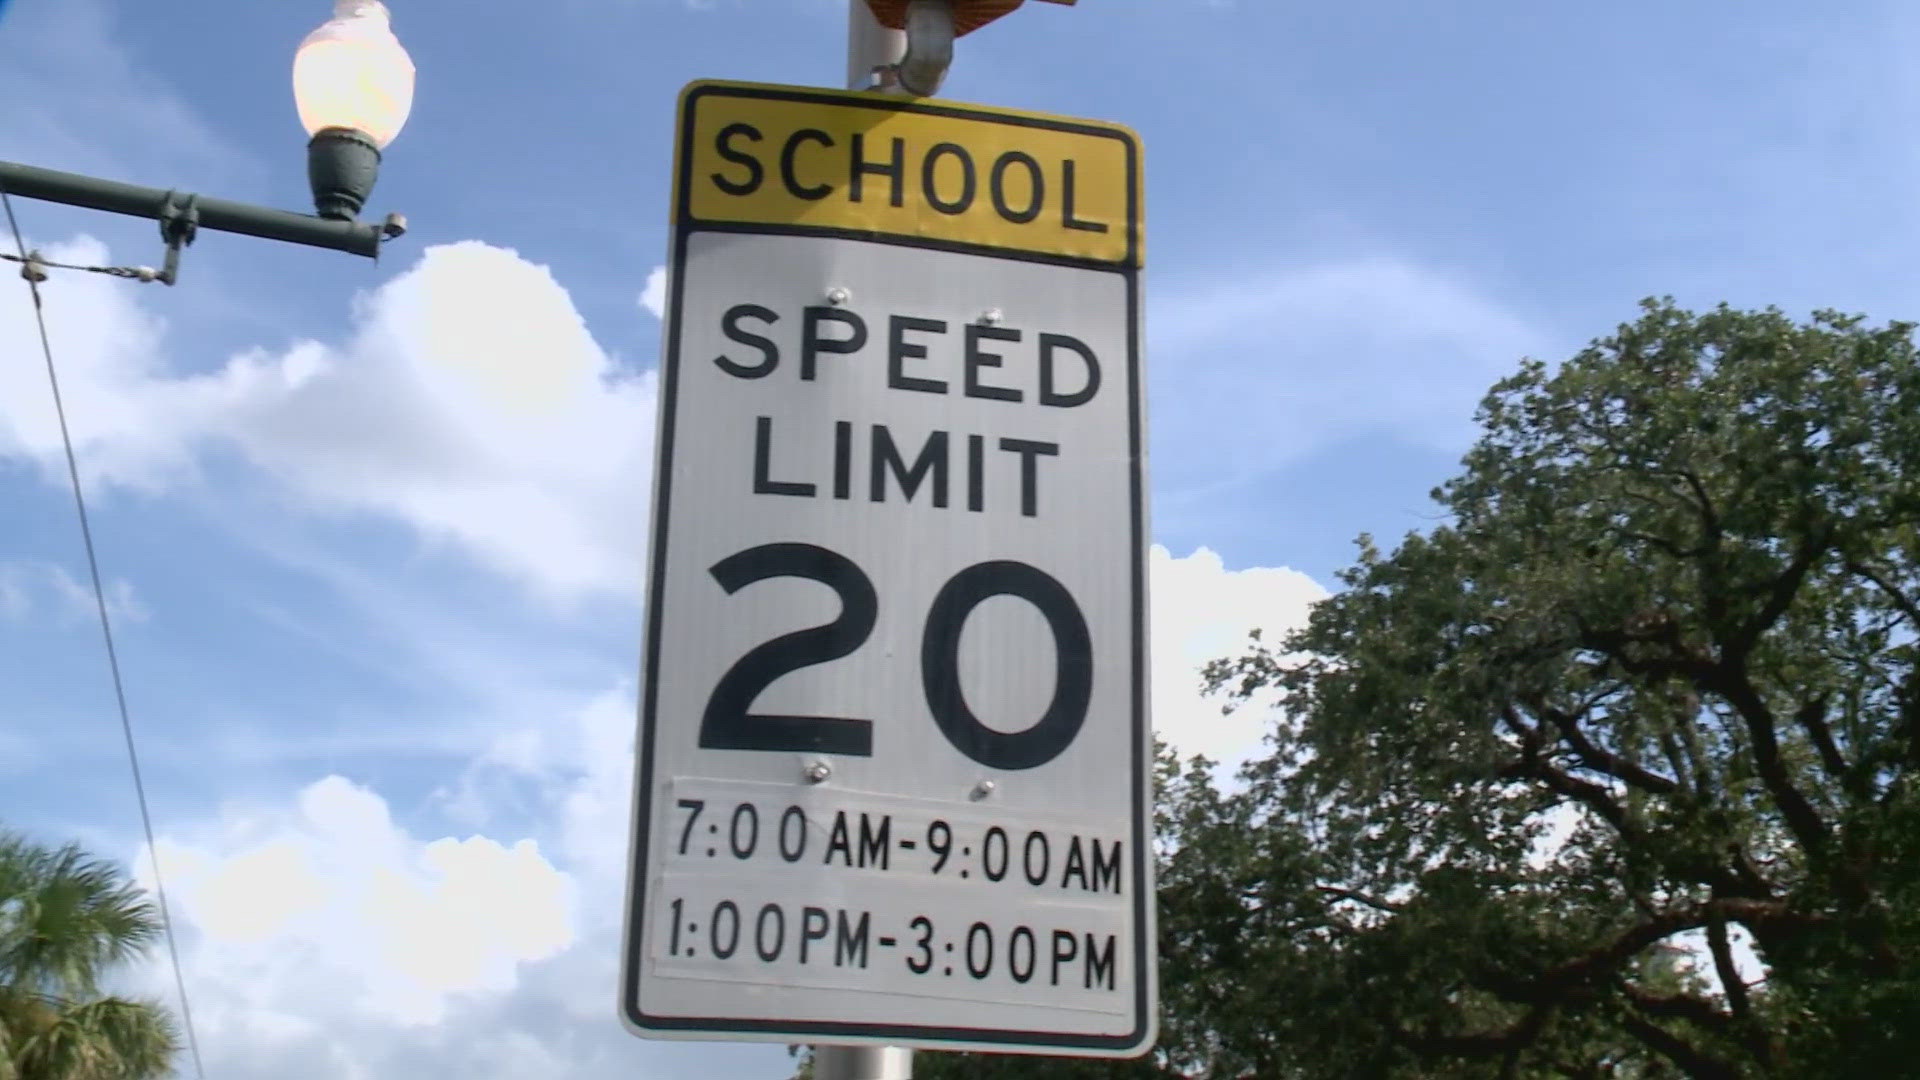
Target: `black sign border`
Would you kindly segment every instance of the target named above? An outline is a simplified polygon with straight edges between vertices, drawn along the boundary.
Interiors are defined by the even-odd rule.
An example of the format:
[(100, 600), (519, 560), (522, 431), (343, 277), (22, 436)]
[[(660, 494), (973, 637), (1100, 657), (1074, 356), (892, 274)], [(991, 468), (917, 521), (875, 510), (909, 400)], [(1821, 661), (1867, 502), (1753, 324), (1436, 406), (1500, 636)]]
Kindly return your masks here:
[[(660, 360), (660, 409), (643, 657), (639, 736), (622, 959), (620, 1012), (625, 1023), (638, 1032), (692, 1038), (702, 1034), (810, 1038), (825, 1043), (853, 1039), (904, 1044), (944, 1043), (1032, 1050), (1075, 1049), (1118, 1057), (1144, 1052), (1157, 1027), (1154, 987), (1153, 896), (1148, 883), (1150, 797), (1147, 644), (1146, 535), (1139, 262), (1141, 243), (1141, 171), (1138, 139), (1123, 129), (892, 97), (779, 86), (701, 81), (688, 85), (681, 98), (676, 158), (666, 342)], [(651, 1016), (638, 1009), (639, 981), (645, 954), (646, 873), (653, 793), (661, 609), (656, 601), (664, 585), (686, 256), (692, 234), (699, 232), (833, 237), (1103, 271), (1122, 275), (1126, 282), (1132, 572), (1132, 743), (1135, 1024), (1126, 1036), (1101, 1036), (924, 1025)], [(1120, 262), (834, 227), (700, 221), (690, 214), (693, 118), (700, 99), (716, 96), (850, 106), (990, 122), (1116, 139), (1126, 147), (1128, 256)]]

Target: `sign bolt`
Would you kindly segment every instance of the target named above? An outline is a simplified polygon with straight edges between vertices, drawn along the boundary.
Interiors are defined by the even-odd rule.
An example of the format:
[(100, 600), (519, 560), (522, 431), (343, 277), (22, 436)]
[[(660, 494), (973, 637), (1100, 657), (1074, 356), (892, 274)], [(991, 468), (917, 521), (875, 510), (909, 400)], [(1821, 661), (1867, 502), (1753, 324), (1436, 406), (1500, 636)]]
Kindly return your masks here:
[(971, 797), (975, 802), (986, 798), (993, 793), (997, 785), (991, 780), (981, 780), (972, 788)]
[(979, 323), (990, 326), (997, 325), (1003, 321), (1004, 315), (1000, 308), (990, 308), (983, 312), (979, 319)]
[(829, 304), (836, 307), (843, 306), (851, 301), (851, 293), (847, 288), (835, 286), (827, 292), (826, 297)]
[(825, 762), (815, 760), (806, 766), (803, 774), (808, 783), (818, 784), (826, 781), (832, 774), (831, 766)]

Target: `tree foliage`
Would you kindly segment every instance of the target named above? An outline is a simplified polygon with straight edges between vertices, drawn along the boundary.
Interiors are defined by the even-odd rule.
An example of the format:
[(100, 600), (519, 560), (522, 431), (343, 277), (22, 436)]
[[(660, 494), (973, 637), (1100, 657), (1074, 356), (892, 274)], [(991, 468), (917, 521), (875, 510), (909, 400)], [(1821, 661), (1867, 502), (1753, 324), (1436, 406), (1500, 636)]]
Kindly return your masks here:
[(166, 1075), (177, 1048), (172, 1021), (161, 1005), (107, 995), (101, 982), (111, 968), (140, 956), (162, 929), (153, 908), (115, 865), (91, 858), (75, 846), (47, 849), (12, 833), (0, 832), (0, 1080), (145, 1080)]
[(1155, 1057), (1123, 1066), (923, 1055), (922, 1077), (1714, 1077), (1907, 1075), (1920, 1052), (1920, 796), (1920, 368), (1909, 323), (1876, 328), (1830, 311), (1799, 324), (1775, 310), (1690, 312), (1649, 300), (1638, 319), (1554, 369), (1532, 360), (1488, 394), (1478, 415), (1483, 431), (1456, 478), (1435, 492), (1446, 522), (1384, 554), (1363, 538), (1360, 558), (1300, 632), (1210, 667), (1210, 684), (1243, 702), (1277, 687), (1289, 701), (1267, 758), (1248, 767), (1243, 790), (1223, 796), (1196, 774), (1170, 776), (1161, 805), (1164, 1035)]

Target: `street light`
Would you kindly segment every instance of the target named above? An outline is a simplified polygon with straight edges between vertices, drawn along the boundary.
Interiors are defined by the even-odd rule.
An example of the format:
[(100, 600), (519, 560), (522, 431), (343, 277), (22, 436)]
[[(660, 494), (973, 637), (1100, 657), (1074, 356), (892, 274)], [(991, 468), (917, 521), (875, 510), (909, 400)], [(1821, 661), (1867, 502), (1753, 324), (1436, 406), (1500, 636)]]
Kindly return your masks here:
[(379, 0), (334, 0), (334, 16), (310, 33), (296, 51), (293, 70), (294, 102), (310, 138), (307, 168), (317, 214), (308, 215), (0, 161), (0, 189), (11, 195), (158, 220), (167, 247), (165, 268), (137, 275), (172, 285), (177, 275), (179, 253), (201, 227), (376, 257), (383, 241), (405, 233), (405, 218), (393, 213), (377, 224), (357, 220), (377, 176), (382, 151), (400, 131), (411, 109), (415, 74), (412, 61), (391, 31), (389, 12)]
[(412, 107), (415, 70), (411, 59), (391, 31), (389, 12), (380, 0), (335, 0), (335, 16), (308, 35), (296, 52), (293, 68), (294, 97), (301, 122), (312, 139), (309, 145), (309, 176), (317, 211), (321, 217), (355, 220), (377, 176), (380, 153), (402, 129)]

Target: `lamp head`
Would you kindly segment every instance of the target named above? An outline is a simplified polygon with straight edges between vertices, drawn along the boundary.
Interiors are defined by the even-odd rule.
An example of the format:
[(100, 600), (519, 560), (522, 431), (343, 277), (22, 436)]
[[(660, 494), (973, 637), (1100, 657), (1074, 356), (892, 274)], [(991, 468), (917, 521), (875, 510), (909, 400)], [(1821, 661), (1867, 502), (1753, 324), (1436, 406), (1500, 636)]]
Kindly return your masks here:
[(302, 124), (312, 138), (309, 147), (309, 174), (319, 215), (350, 220), (357, 216), (376, 180), (381, 152), (399, 133), (411, 111), (416, 68), (392, 32), (389, 12), (381, 0), (334, 0), (334, 16), (310, 33), (299, 46), (293, 64), (293, 94)]

